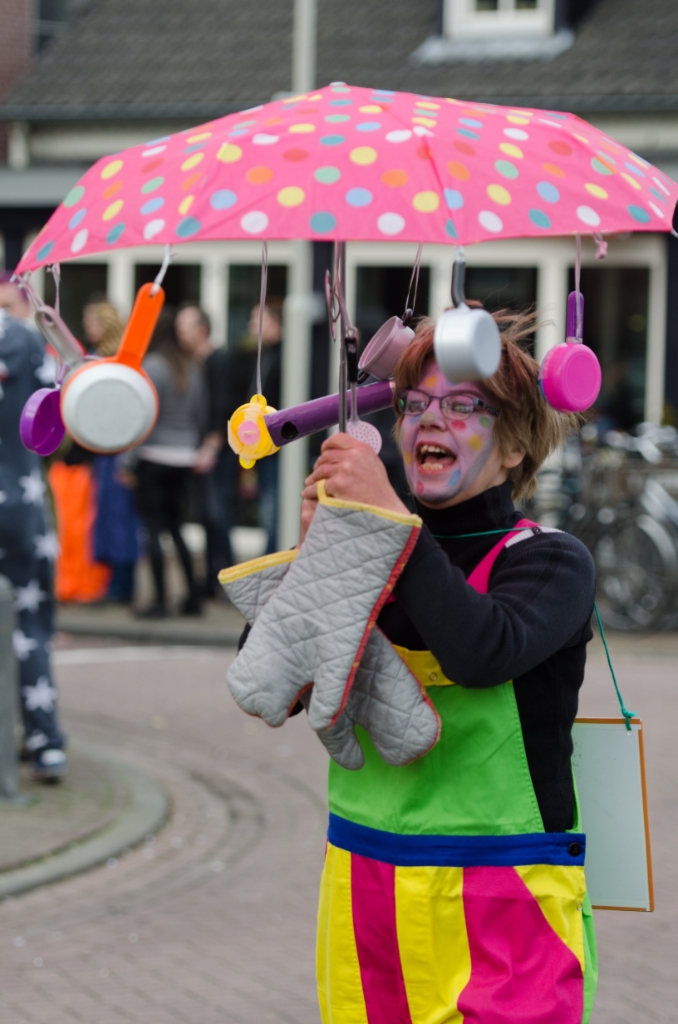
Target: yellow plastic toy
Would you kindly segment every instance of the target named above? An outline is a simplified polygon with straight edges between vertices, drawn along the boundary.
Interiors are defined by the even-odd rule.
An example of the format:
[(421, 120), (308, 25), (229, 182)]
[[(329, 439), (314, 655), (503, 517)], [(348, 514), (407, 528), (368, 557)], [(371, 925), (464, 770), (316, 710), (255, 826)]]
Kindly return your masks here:
[(230, 446), (239, 457), (240, 464), (247, 469), (252, 468), (257, 460), (276, 452), (280, 449), (274, 444), (266, 425), (264, 416), (276, 412), (274, 408), (268, 405), (264, 396), (256, 393), (248, 403), (241, 406), (234, 412), (228, 423), (228, 441)]

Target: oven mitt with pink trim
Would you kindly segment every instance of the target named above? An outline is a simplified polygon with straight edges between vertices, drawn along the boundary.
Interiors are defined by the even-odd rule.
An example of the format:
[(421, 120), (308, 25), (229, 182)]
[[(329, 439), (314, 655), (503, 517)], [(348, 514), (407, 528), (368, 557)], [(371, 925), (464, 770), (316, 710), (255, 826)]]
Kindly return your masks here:
[(228, 687), (239, 705), (250, 714), (257, 715), (273, 727), (283, 723), (304, 689), (314, 683), (308, 721), (317, 732), (334, 725), (345, 708), (365, 646), (378, 614), (403, 569), (418, 537), (421, 521), (418, 516), (397, 514), (369, 506), (327, 498), (321, 485), (319, 489), (319, 504), (304, 542), (281, 581), (255, 620), (247, 640), (227, 673)]
[[(360, 769), (364, 763), (364, 755), (355, 733), (355, 724), (361, 725), (367, 731), (378, 753), (387, 763), (398, 766), (407, 764), (428, 752), (439, 738), (440, 719), (426, 692), (390, 643), (377, 628), (370, 633), (344, 712), (334, 725), (317, 733), (334, 760), (346, 769)], [(219, 577), (230, 599), (251, 625), (282, 580), (298, 552), (291, 551), (269, 556), (223, 571)], [(313, 690), (307, 689), (301, 696), (302, 703), (309, 711)]]
[[(368, 734), (376, 751), (386, 763), (395, 766), (406, 765), (429, 752), (438, 740), (441, 726), (440, 718), (426, 691), (379, 629), (375, 628), (369, 637), (345, 709), (333, 726), (317, 733), (332, 758), (344, 768), (354, 770), (362, 768), (365, 762), (364, 754), (355, 732), (355, 725), (361, 726)], [(312, 706), (314, 690), (308, 690), (300, 697), (307, 710)]]

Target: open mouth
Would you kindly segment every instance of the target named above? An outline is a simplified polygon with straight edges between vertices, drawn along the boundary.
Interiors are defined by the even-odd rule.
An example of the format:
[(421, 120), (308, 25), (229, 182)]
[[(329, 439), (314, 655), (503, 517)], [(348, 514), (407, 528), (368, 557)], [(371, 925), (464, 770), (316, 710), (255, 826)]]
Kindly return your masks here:
[(445, 447), (437, 444), (422, 442), (416, 445), (416, 457), (417, 463), (420, 469), (426, 472), (438, 472), (450, 469), (457, 459), (457, 454)]

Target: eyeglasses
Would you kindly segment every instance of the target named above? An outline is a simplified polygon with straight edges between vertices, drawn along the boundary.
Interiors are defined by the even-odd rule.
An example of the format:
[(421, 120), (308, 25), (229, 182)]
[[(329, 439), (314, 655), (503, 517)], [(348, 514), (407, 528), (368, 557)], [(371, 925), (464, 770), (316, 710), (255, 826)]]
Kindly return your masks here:
[(441, 397), (431, 395), (420, 390), (400, 390), (396, 396), (398, 409), (401, 414), (407, 416), (422, 415), (428, 408), (432, 400), (437, 399), (440, 404), (441, 413), (446, 420), (467, 420), (475, 410), (481, 409), (495, 416), (499, 416), (499, 410), (490, 405), (483, 400), (467, 394), (448, 394)]

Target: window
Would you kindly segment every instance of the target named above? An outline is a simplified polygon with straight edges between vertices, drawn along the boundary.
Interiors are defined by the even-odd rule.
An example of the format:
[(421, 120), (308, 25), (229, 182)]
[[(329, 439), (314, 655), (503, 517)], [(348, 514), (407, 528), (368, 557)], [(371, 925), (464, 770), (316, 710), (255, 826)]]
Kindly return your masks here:
[(554, 34), (555, 0), (444, 0), (444, 34), (451, 39), (484, 39), (503, 36), (542, 37)]
[[(599, 358), (602, 369), (602, 390), (594, 409), (609, 428), (627, 430), (643, 420), (645, 413), (647, 341), (647, 325), (649, 294), (649, 270), (645, 267), (584, 267), (581, 273), (581, 289), (585, 299), (584, 342), (590, 346)], [(570, 270), (568, 291), (574, 290), (574, 273)]]
[[(247, 337), (249, 319), (253, 307), (259, 303), (260, 294), (261, 272), (260, 265), (246, 264), (230, 264), (229, 271), (228, 302), (227, 321), (228, 327), (227, 331), (228, 345), (230, 349), (237, 349)], [(280, 303), (285, 299), (287, 287), (287, 265), (272, 265), (268, 267), (267, 299)]]
[[(187, 301), (199, 303), (200, 299), (201, 268), (200, 264), (190, 264), (172, 263), (168, 268), (162, 284), (165, 295), (165, 302), (167, 306), (176, 307), (183, 302)], [(136, 264), (135, 269), (135, 294), (142, 285), (153, 281), (160, 268), (159, 264)]]
[(38, 0), (36, 5), (35, 46), (37, 52), (41, 52), (60, 30), (68, 15), (68, 0)]
[[(62, 263), (59, 293), (60, 299), (60, 315), (77, 339), (85, 343), (82, 319), (83, 308), (91, 301), (106, 298), (108, 275), (107, 264), (79, 263)], [(45, 273), (45, 302), (54, 308), (56, 299), (54, 277), (49, 273)]]
[[(494, 312), (500, 309), (508, 309), (516, 312), (533, 309), (536, 303), (537, 293), (537, 280), (538, 272), (536, 267), (497, 267), (471, 266), (466, 270), (465, 289), (467, 298), (480, 301), (488, 311)], [(533, 349), (534, 337), (531, 338)]]
[[(503, 4), (501, 9), (511, 9), (511, 5), (517, 10), (527, 10), (525, 9), (536, 10), (539, 6), (539, 0), (509, 0), (509, 4)], [(498, 11), (500, 8), (500, 0), (475, 0), (475, 11)]]

